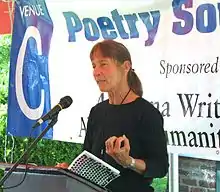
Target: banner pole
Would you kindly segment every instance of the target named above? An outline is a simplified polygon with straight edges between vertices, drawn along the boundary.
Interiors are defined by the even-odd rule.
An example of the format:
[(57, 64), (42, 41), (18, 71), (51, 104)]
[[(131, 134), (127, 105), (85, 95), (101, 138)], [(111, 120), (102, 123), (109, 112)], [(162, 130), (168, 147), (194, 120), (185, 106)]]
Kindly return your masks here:
[(170, 165), (169, 170), (169, 184), (168, 189), (169, 187), (169, 192), (175, 192), (179, 191), (179, 167), (178, 162), (179, 164), (179, 158), (178, 154), (174, 153), (170, 153), (169, 156), (169, 161)]

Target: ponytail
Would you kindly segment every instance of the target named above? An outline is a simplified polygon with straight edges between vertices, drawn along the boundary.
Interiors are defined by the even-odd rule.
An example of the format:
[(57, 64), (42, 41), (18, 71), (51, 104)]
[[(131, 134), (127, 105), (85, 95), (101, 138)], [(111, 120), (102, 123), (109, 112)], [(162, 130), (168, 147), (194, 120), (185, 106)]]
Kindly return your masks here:
[(128, 78), (127, 79), (129, 88), (136, 94), (141, 97), (143, 96), (143, 93), (142, 84), (139, 78), (135, 72), (134, 69), (130, 69), (132, 70), (129, 70), (128, 74)]

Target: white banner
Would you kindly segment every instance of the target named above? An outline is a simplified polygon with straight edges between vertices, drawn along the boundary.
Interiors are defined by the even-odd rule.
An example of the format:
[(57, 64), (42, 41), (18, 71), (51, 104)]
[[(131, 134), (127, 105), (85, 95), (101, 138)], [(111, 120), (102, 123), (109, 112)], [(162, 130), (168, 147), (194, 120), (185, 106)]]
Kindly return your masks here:
[[(73, 104), (59, 115), (58, 123), (54, 126), (53, 139), (58, 140), (83, 143), (88, 115), (92, 106), (96, 105), (101, 94), (93, 78), (93, 71), (91, 62), (89, 57), (90, 51), (94, 44), (105, 39), (114, 39), (125, 44), (130, 51), (133, 62), (133, 67), (143, 83), (144, 97), (160, 110), (164, 117), (169, 149), (170, 152), (217, 160), (219, 159), (220, 136), (219, 106), (220, 90), (219, 72), (220, 68), (219, 50), (220, 46), (218, 40), (220, 31), (219, 22), (220, 2), (212, 0), (188, 0), (168, 2), (160, 1), (126, 1), (122, 0), (112, 1), (77, 1), (67, 0), (63, 1), (47, 0), (46, 5), (53, 24), (53, 31), (49, 54), (49, 74), (50, 84), (51, 106), (56, 105), (62, 96), (69, 95), (73, 98)], [(26, 18), (34, 13), (26, 7), (22, 12)]]

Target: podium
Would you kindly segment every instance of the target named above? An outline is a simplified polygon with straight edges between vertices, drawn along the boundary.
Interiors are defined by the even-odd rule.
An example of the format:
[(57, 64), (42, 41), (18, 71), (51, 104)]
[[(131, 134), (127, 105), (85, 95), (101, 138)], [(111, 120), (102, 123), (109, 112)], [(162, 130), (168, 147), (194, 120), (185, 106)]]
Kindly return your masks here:
[[(47, 167), (29, 166), (28, 167), (25, 179), (22, 184), (14, 188), (2, 190), (5, 192), (46, 192), (50, 191), (57, 192), (105, 192), (110, 191), (93, 183), (85, 179), (80, 176), (73, 173), (71, 171), (53, 167)], [(8, 187), (16, 185), (21, 182), (24, 176), (25, 170), (25, 165), (19, 165), (18, 167), (10, 176), (4, 183), (4, 187)], [(9, 170), (9, 164), (7, 164), (5, 171)]]

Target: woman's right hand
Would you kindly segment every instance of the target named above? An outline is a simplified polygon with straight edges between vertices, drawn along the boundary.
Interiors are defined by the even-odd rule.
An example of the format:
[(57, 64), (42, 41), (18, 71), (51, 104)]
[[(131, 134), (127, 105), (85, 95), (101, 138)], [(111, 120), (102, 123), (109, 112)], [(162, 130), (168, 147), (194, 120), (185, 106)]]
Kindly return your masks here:
[(59, 168), (67, 169), (69, 166), (69, 164), (65, 162), (61, 163), (59, 163), (54, 167)]

